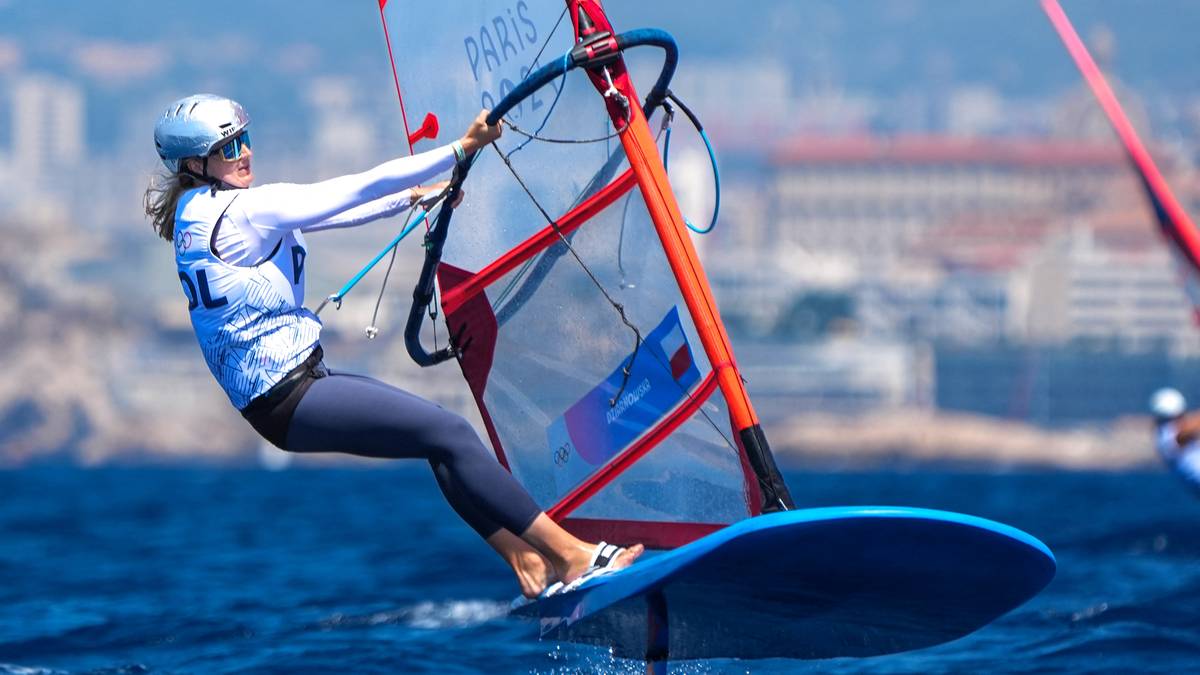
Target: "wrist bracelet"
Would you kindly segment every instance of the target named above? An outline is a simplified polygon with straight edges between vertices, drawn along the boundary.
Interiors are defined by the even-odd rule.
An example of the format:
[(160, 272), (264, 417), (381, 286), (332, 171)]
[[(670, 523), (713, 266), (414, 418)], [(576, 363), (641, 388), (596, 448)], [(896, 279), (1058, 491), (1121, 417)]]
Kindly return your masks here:
[(466, 154), (461, 142), (456, 140), (452, 144), (452, 148), (455, 154), (456, 161), (460, 163), (464, 162), (466, 158)]

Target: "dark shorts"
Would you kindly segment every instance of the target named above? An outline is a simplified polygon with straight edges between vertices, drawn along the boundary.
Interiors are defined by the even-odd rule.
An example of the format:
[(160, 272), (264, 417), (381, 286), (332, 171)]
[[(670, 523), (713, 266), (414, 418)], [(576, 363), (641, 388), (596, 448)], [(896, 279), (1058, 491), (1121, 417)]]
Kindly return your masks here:
[(282, 380), (265, 393), (255, 398), (241, 411), (242, 415), (260, 435), (280, 449), (286, 449), (287, 436), (295, 410), (304, 395), (316, 380), (326, 376), (328, 372), (323, 363), (323, 350), (319, 344), (302, 363), (288, 372)]

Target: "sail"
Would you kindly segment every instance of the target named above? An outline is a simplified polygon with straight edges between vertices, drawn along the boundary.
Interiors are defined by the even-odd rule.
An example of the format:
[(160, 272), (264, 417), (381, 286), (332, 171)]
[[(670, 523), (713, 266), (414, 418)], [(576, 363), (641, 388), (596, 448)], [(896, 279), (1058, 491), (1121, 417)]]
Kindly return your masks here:
[(1161, 232), (1168, 242), (1172, 257), (1176, 261), (1183, 286), (1193, 307), (1193, 317), (1200, 325), (1200, 232), (1175, 196), (1127, 117), (1109, 84), (1070, 22), (1057, 0), (1043, 0), (1042, 7), (1110, 122), (1127, 152), (1132, 164), (1142, 183)]
[[(475, 158), (463, 186), (467, 197), (454, 213), (437, 270), (442, 339), (449, 335), (499, 461), (512, 472), (550, 516), (581, 537), (664, 548), (677, 546), (743, 518), (792, 506), (751, 405), (704, 272), (684, 226), (636, 88), (619, 53), (598, 56), (539, 87), (509, 110), (503, 138)], [(383, 0), (379, 3), (412, 153), (450, 142), (460, 130), (484, 108), (492, 109), (539, 67), (557, 64), (579, 44), (581, 33), (594, 37), (613, 31), (601, 5), (594, 0), (478, 0), (446, 2)], [(615, 42), (598, 39), (596, 53)]]

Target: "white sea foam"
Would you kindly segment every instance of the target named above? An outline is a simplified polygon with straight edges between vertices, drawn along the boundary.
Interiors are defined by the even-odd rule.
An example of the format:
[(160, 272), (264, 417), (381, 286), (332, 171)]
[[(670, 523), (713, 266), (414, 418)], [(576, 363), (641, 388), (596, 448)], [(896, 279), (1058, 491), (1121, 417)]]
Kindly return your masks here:
[(389, 624), (399, 624), (421, 629), (432, 630), (469, 627), (482, 624), (506, 616), (509, 610), (509, 603), (491, 600), (455, 600), (439, 602), (425, 601), (409, 607), (360, 615), (350, 615), (336, 614), (320, 622), (320, 626), (327, 629), (357, 626), (369, 626)]
[(433, 629), (465, 627), (482, 624), (505, 616), (509, 610), (508, 603), (491, 600), (462, 600), (464, 601), (425, 602), (408, 609), (407, 624), (417, 628)]
[(38, 667), (23, 666), (15, 664), (0, 663), (0, 675), (67, 675), (67, 671), (64, 671)]
[[(642, 675), (647, 672), (646, 662), (635, 659), (624, 659), (613, 656), (610, 650), (597, 646), (574, 644), (555, 644), (546, 656), (556, 664), (548, 668), (535, 667), (529, 671), (537, 675), (575, 675), (581, 673), (604, 673), (608, 675)], [(749, 674), (751, 670), (727, 670), (704, 661), (675, 661), (670, 664), (669, 672), (687, 675), (705, 675), (718, 672), (739, 672)]]

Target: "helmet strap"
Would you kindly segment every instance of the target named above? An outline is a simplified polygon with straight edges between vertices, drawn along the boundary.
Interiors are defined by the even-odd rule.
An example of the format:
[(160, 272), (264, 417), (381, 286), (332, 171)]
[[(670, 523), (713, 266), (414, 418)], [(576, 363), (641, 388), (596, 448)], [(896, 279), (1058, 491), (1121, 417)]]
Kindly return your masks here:
[(220, 181), (209, 176), (208, 171), (209, 155), (205, 155), (203, 159), (202, 176), (211, 186), (211, 190), (214, 197), (220, 186)]
[(192, 170), (188, 163), (187, 159), (181, 160), (181, 165), (183, 172), (210, 186), (214, 194), (219, 190), (233, 187), (228, 185), (219, 179), (212, 177), (208, 175), (208, 168), (209, 156), (203, 157), (202, 172), (198, 173)]

